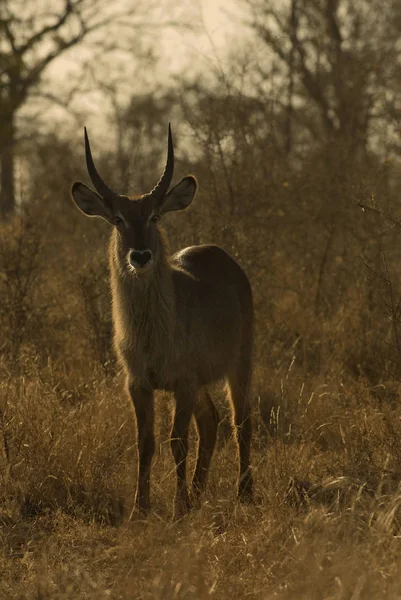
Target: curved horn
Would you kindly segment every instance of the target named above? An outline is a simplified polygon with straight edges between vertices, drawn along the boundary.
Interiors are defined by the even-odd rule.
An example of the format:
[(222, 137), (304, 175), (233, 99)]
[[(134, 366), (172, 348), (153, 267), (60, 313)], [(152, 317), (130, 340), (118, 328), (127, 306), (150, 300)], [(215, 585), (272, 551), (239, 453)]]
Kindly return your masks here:
[(90, 146), (89, 140), (87, 132), (86, 127), (84, 127), (85, 143), (85, 147), (86, 161), (88, 173), (93, 184), (98, 193), (104, 198), (109, 198), (118, 195), (110, 188), (104, 183), (97, 171), (93, 161)]
[(168, 148), (166, 165), (162, 176), (157, 184), (154, 188), (150, 193), (152, 195), (159, 201), (161, 201), (167, 192), (171, 182), (173, 176), (174, 164), (174, 153), (173, 142), (170, 123), (169, 122), (168, 133)]

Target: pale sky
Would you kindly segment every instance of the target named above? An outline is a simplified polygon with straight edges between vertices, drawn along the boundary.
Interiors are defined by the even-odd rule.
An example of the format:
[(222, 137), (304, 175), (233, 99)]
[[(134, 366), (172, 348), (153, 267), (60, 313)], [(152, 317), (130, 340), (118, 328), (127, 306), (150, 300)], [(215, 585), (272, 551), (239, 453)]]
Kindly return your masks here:
[[(162, 59), (166, 59), (166, 70), (180, 71), (186, 63), (195, 68), (218, 57), (224, 57), (233, 39), (244, 34), (245, 27), (241, 27), (241, 18), (245, 13), (241, 0), (199, 0), (199, 30), (198, 34), (191, 33), (178, 30), (169, 30), (164, 33), (162, 44), (163, 48)], [(196, 6), (197, 0), (190, 0), (191, 5)]]
[(240, 6), (239, 2), (235, 0), (201, 0), (203, 17), (205, 27), (206, 31), (210, 36), (215, 44), (219, 46), (225, 46), (228, 39), (234, 35), (238, 30), (237, 22), (245, 11)]
[[(176, 0), (177, 14), (196, 25), (196, 32), (175, 28), (164, 28), (148, 35), (147, 40), (155, 40), (156, 52), (159, 58), (156, 70), (142, 61), (122, 60), (114, 70), (113, 59), (105, 53), (99, 60), (105, 59), (104, 65), (94, 65), (101, 78), (105, 72), (112, 78), (117, 75), (122, 98), (141, 91), (141, 86), (149, 90), (156, 86), (170, 85), (170, 78), (184, 71), (190, 76), (212, 68), (219, 60), (223, 61), (234, 42), (237, 49), (246, 35), (245, 27), (240, 25), (245, 15), (242, 0)], [(58, 97), (63, 98), (71, 86), (71, 80), (77, 79), (81, 91), (80, 66), (84, 60), (92, 56), (92, 50), (84, 44), (73, 49), (52, 63), (47, 70), (46, 75), (49, 90), (53, 93), (56, 85)], [(104, 117), (106, 109), (103, 98), (94, 92), (89, 94), (84, 93), (76, 95), (73, 106), (84, 108), (95, 119)], [(68, 115), (62, 107), (52, 104), (47, 108), (64, 122)], [(159, 5), (161, 14), (164, 18), (168, 10), (167, 5), (175, 0), (161, 0)], [(82, 80), (82, 89), (86, 85)], [(138, 65), (141, 72), (138, 76)]]
[[(177, 0), (177, 4), (181, 9), (179, 13), (183, 18), (187, 17), (197, 28), (197, 33), (170, 28), (155, 34), (157, 41), (155, 45), (160, 51), (160, 59), (162, 71), (170, 71), (177, 72), (188, 63), (198, 66), (216, 55), (223, 57), (233, 39), (244, 35), (244, 30), (241, 26), (241, 18), (245, 14), (240, 0), (188, 0), (184, 2)], [(76, 57), (87, 54), (87, 50), (80, 46), (73, 49), (57, 60), (48, 69), (48, 75), (65, 80), (64, 68), (68, 72), (76, 62)], [(165, 5), (162, 0), (159, 6)], [(118, 6), (118, 0), (114, 2)], [(184, 7), (188, 4), (188, 10)], [(196, 18), (200, 19), (198, 24)]]

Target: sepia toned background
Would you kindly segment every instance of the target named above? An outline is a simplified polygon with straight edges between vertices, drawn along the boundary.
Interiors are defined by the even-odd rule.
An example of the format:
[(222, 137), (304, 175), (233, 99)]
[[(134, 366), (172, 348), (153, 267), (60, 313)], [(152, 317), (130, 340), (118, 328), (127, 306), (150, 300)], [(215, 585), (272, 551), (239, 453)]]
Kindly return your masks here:
[[(399, 388), (401, 373), (401, 210), (401, 4), (395, 0), (233, 0), (205, 1), (0, 0), (0, 598), (68, 599), (101, 598), (394, 598), (400, 597), (401, 414)], [(168, 123), (172, 122), (176, 153), (175, 181), (190, 171), (199, 179), (199, 193), (189, 210), (165, 218), (172, 251), (197, 243), (217, 243), (234, 256), (249, 276), (254, 293), (256, 328), (252, 395), (254, 428), (253, 461), (258, 501), (244, 508), (235, 503), (236, 460), (227, 407), (219, 385), (215, 390), (221, 421), (208, 491), (202, 508), (176, 524), (172, 520), (174, 469), (169, 447), (171, 398), (161, 393), (157, 404), (157, 450), (152, 481), (153, 511), (147, 520), (128, 522), (136, 483), (136, 442), (134, 417), (113, 352), (107, 262), (108, 224), (83, 218), (70, 201), (70, 186), (77, 179), (88, 183), (84, 159), (83, 126), (88, 126), (95, 161), (105, 181), (121, 193), (138, 194), (152, 189), (164, 166)], [(197, 434), (193, 428), (191, 466)]]

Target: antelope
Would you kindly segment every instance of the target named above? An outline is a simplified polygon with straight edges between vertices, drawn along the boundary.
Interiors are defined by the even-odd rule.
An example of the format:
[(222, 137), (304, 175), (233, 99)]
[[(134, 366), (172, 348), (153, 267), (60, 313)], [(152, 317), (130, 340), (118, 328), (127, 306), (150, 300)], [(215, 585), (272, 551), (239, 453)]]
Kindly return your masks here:
[[(130, 197), (116, 193), (104, 183), (95, 167), (86, 128), (84, 132), (87, 170), (96, 192), (80, 182), (73, 183), (71, 192), (73, 201), (85, 215), (103, 218), (113, 227), (109, 247), (109, 258), (115, 350), (126, 376), (126, 385), (136, 414), (139, 466), (134, 512), (147, 513), (150, 507), (150, 484), (151, 464), (155, 449), (154, 430), (154, 391), (161, 390), (172, 392), (175, 398), (175, 409), (171, 437), (171, 447), (176, 469), (176, 488), (174, 511), (176, 518), (184, 515), (200, 498), (205, 489), (217, 435), (218, 413), (207, 386), (218, 380), (226, 380), (231, 403), (239, 453), (238, 498), (246, 503), (253, 500), (253, 479), (250, 465), (251, 425), (249, 392), (252, 366), (253, 326), (253, 303), (251, 287), (242, 267), (221, 248), (215, 245), (189, 246), (170, 257), (168, 239), (160, 221), (167, 212), (186, 209), (191, 203), (198, 188), (196, 178), (190, 174), (170, 189), (174, 166), (173, 138), (169, 124), (167, 160), (164, 171), (158, 183), (151, 192), (137, 197)], [(186, 464), (188, 449), (188, 429), (193, 414), (198, 432), (198, 454), (190, 492), (187, 487)]]

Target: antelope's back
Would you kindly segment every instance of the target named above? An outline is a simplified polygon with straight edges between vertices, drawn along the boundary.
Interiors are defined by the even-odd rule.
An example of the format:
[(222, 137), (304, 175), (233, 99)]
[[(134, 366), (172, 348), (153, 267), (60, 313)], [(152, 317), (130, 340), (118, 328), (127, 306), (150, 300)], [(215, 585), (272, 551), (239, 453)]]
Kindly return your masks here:
[(176, 308), (184, 343), (184, 353), (198, 365), (198, 375), (203, 384), (225, 376), (229, 368), (237, 363), (244, 351), (245, 345), (251, 353), (253, 318), (253, 304), (251, 287), (248, 278), (237, 262), (220, 247), (213, 245), (203, 245), (186, 248), (173, 256), (173, 273), (176, 296)]

